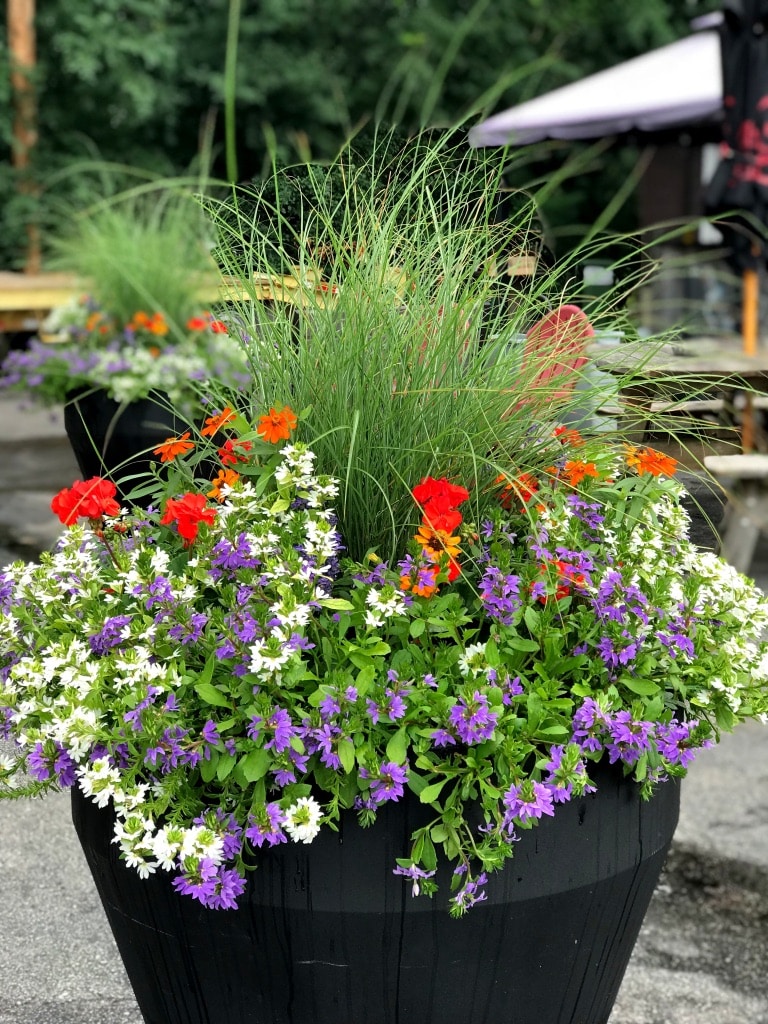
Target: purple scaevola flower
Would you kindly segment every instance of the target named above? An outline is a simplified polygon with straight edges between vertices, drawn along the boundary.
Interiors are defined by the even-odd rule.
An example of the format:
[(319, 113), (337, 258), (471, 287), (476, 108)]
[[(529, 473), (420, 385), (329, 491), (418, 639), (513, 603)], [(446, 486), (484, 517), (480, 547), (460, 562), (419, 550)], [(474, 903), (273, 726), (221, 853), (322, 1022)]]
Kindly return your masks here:
[(462, 696), (450, 710), (449, 715), (449, 723), (463, 742), (468, 745), (485, 741), (492, 736), (497, 723), (498, 716), (496, 712), (489, 709), (488, 698), (479, 691), (475, 691), (472, 697), (466, 701)]

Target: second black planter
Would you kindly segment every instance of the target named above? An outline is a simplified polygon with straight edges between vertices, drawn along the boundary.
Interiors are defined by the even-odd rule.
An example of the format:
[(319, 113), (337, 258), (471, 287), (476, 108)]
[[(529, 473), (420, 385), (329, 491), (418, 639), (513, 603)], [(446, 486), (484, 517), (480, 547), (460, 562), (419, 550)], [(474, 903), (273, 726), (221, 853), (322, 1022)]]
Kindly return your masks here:
[(161, 396), (120, 404), (109, 397), (104, 390), (85, 389), (71, 394), (64, 410), (64, 426), (84, 480), (96, 476), (109, 478), (116, 484), (120, 498), (124, 499), (149, 473), (151, 464), (159, 459), (152, 451), (170, 437), (178, 436), (189, 427)]

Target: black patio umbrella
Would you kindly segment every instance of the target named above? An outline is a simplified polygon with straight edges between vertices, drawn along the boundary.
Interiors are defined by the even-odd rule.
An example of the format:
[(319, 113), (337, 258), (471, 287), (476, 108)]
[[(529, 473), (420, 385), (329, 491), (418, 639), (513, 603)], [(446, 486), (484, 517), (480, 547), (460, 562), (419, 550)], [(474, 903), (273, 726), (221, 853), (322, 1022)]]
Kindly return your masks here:
[(768, 0), (725, 0), (720, 28), (723, 81), (722, 159), (709, 187), (706, 199), (707, 211), (711, 214), (729, 214), (722, 225), (731, 254), (731, 262), (742, 274), (744, 289), (742, 308), (742, 329), (745, 351), (753, 355), (757, 342), (758, 300), (757, 267), (768, 258)]

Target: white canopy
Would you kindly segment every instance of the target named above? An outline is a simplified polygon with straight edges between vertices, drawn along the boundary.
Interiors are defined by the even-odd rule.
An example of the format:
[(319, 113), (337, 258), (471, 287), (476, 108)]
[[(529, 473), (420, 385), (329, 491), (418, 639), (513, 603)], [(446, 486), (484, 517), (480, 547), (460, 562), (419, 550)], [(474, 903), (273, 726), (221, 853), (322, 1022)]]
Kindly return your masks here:
[(469, 142), (472, 147), (525, 145), (545, 139), (584, 139), (604, 137), (633, 130), (652, 131), (689, 126), (719, 119), (722, 109), (723, 97), (720, 38), (716, 31), (709, 30), (696, 33), (681, 40), (582, 79), (491, 117), (470, 130)]

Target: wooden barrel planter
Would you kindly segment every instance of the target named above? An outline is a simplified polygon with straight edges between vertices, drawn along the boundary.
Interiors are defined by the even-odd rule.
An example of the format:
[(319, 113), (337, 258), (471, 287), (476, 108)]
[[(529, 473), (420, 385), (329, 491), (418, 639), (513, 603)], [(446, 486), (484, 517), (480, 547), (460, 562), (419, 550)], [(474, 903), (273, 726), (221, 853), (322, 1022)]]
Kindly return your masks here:
[(512, 860), (489, 878), (488, 899), (457, 920), (448, 915), (450, 870), (443, 870), (440, 893), (432, 899), (411, 896), (411, 884), (391, 873), (424, 809), (413, 799), (385, 807), (373, 828), (361, 830), (353, 814), (343, 819), (338, 834), (325, 828), (311, 845), (287, 844), (262, 852), (237, 911), (212, 911), (173, 891), (169, 877), (161, 872), (144, 880), (119, 861), (112, 838), (112, 817), (73, 790), (73, 821), (146, 1024), (545, 1024), (606, 1024), (671, 841), (679, 813), (679, 783), (663, 783), (651, 801), (642, 802), (637, 786), (613, 766), (600, 765), (593, 773), (599, 791), (563, 806), (533, 830), (522, 832)]

